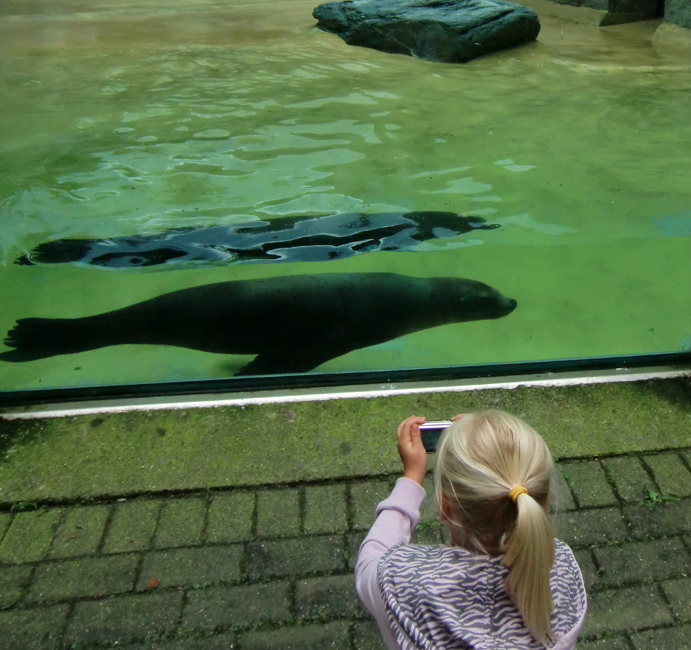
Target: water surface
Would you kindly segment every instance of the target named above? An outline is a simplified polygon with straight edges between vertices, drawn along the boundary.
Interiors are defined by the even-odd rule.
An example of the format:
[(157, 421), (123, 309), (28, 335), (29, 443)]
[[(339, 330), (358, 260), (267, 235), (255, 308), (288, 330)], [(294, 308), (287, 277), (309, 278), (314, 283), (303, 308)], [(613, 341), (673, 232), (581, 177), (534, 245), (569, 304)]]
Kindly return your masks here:
[[(239, 2), (149, 0), (137, 2), (4, 2), (0, 12), (0, 301), (0, 332), (7, 332), (18, 317), (81, 317), (125, 306), (170, 291), (213, 282), (310, 273), (387, 271), (423, 277), (452, 276), (483, 281), (518, 301), (518, 308), (506, 318), (434, 328), (350, 353), (320, 366), (315, 372), (413, 368), (667, 352), (688, 349), (691, 332), (691, 147), (689, 53), (649, 41), (655, 23), (601, 29), (545, 17), (538, 42), (461, 65), (441, 64), (354, 47), (314, 28), (312, 4), (303, 0)], [(154, 234), (173, 228), (225, 225), (284, 216), (415, 210), (477, 215), (501, 227), (431, 240), (410, 251), (373, 252), (333, 261), (270, 264), (184, 264), (108, 270), (82, 264), (21, 266), (12, 263), (40, 243), (65, 238), (101, 238)], [(149, 345), (114, 347), (17, 364), (2, 363), (0, 389), (10, 390), (230, 377), (252, 358)]]

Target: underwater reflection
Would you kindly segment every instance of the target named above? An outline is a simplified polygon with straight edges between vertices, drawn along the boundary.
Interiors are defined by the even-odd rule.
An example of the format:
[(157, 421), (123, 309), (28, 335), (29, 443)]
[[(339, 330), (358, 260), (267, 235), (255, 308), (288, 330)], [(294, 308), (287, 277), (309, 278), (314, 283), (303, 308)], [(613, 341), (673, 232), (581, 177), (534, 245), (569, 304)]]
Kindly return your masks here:
[(304, 262), (340, 259), (371, 251), (411, 251), (421, 242), (436, 238), (451, 237), (477, 229), (496, 229), (499, 224), (487, 224), (482, 217), (459, 215), (455, 213), (427, 211), (402, 213), (342, 214), (312, 218), (301, 216), (288, 216), (224, 226), (172, 229), (156, 235), (142, 235), (104, 239), (61, 239), (41, 244), (14, 262), (25, 265), (77, 262), (101, 267), (122, 268), (178, 263), (197, 264), (203, 263), (224, 264), (243, 262)]

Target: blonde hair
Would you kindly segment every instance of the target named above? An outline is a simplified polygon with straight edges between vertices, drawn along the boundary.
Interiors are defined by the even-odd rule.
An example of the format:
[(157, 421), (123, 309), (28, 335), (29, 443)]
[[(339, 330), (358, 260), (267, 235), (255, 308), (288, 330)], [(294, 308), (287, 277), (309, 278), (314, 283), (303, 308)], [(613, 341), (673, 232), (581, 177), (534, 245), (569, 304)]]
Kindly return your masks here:
[[(440, 506), (453, 529), (451, 538), (467, 549), (490, 555), (505, 554), (501, 563), (510, 569), (505, 585), (508, 593), (520, 612), (526, 626), (537, 640), (546, 643), (551, 639), (550, 615), (553, 607), (550, 590), (549, 576), (554, 560), (554, 542), (552, 530), (546, 511), (549, 500), (553, 461), (545, 442), (531, 427), (516, 417), (500, 411), (486, 411), (466, 415), (452, 424), (443, 434), (438, 445), (435, 470), (435, 492)], [(528, 491), (514, 490), (515, 502), (508, 493), (520, 485)]]

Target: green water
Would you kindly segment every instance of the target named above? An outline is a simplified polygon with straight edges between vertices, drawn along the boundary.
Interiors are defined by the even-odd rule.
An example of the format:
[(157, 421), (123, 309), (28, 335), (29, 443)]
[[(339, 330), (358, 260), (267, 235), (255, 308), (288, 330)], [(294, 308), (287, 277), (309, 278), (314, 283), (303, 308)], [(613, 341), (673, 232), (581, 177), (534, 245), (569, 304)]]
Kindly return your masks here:
[[(114, 309), (170, 291), (211, 282), (310, 273), (385, 271), (418, 276), (453, 276), (479, 279), (518, 301), (517, 311), (502, 319), (444, 326), (410, 335), (333, 359), (312, 372), (431, 367), (680, 351), (691, 346), (691, 54), (650, 42), (654, 24), (601, 29), (545, 18), (539, 42), (460, 65), (434, 63), (352, 47), (314, 28), (313, 1), (187, 2), (182, 9), (170, 0), (106, 2), (4, 2), (0, 10), (0, 325), (3, 334), (21, 317), (79, 317)], [(431, 241), (412, 252), (375, 252), (330, 262), (232, 265), (177, 269), (174, 265), (112, 270), (74, 264), (19, 266), (12, 262), (36, 245), (53, 239), (151, 234), (175, 227), (236, 223), (257, 217), (436, 209), (481, 216), (502, 228)], [(229, 377), (250, 360), (165, 346), (120, 346), (17, 364), (1, 363), (0, 390), (100, 385)]]

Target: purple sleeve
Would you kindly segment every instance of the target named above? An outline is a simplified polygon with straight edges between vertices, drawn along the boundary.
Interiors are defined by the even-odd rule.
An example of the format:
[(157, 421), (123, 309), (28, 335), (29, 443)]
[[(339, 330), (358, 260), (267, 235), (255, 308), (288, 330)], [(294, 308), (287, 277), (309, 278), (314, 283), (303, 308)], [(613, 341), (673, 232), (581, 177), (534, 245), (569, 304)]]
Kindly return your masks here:
[(377, 518), (360, 547), (355, 572), (355, 585), (359, 598), (367, 609), (374, 617), (385, 641), (390, 648), (397, 648), (393, 635), (388, 626), (383, 598), (378, 580), (377, 569), (378, 560), (389, 548), (397, 544), (409, 542), (411, 534), (419, 520), (419, 510), (425, 498), (425, 491), (418, 483), (406, 478), (400, 478), (388, 498), (380, 503), (375, 510)]

